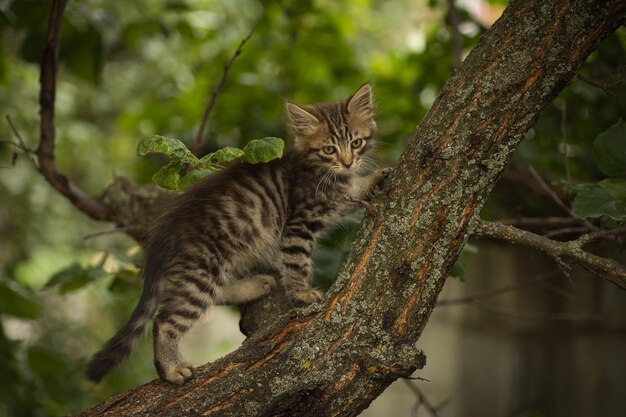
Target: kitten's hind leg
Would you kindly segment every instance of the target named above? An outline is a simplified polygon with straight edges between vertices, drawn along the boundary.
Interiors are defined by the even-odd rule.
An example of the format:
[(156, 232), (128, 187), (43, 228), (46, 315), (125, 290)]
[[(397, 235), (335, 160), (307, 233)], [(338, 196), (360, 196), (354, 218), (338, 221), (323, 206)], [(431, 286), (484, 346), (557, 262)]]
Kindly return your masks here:
[(154, 362), (157, 372), (161, 379), (177, 385), (181, 385), (187, 382), (192, 376), (192, 367), (182, 359), (179, 349), (179, 342), (184, 335), (206, 311), (215, 299), (215, 286), (206, 275), (187, 273), (168, 282), (161, 308), (153, 323), (153, 340)]
[(259, 299), (270, 293), (275, 284), (275, 279), (271, 276), (262, 274), (258, 274), (244, 279), (236, 280), (225, 286), (220, 288), (216, 296), (216, 303), (223, 305), (235, 305), (242, 304)]

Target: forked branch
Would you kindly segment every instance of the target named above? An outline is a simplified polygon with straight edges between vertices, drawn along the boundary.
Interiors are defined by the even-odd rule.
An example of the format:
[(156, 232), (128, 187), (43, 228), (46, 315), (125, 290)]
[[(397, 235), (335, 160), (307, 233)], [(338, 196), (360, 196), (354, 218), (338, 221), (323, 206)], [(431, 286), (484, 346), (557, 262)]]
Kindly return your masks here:
[(598, 232), (582, 236), (575, 240), (564, 242), (552, 240), (546, 237), (508, 225), (496, 222), (478, 221), (473, 232), (474, 236), (489, 238), (531, 247), (552, 257), (561, 265), (566, 261), (571, 261), (585, 268), (591, 272), (607, 280), (622, 289), (626, 290), (626, 268), (616, 261), (593, 254), (583, 249), (586, 245), (600, 236)]
[(40, 171), (49, 183), (79, 209), (94, 219), (99, 220), (111, 220), (111, 213), (104, 204), (75, 185), (60, 171), (55, 162), (54, 152), (55, 146), (55, 134), (54, 119), (56, 84), (60, 39), (60, 33), (63, 14), (67, 0), (55, 0), (53, 3), (42, 57), (40, 81), (41, 85), (39, 103), (40, 101), (40, 139), (37, 153)]

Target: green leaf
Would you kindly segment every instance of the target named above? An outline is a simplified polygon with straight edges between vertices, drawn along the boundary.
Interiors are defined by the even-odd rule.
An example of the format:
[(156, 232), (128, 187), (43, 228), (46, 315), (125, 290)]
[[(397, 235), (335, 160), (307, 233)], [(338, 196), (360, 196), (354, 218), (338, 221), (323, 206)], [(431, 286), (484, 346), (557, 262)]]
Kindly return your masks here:
[(593, 154), (599, 168), (607, 175), (612, 177), (626, 175), (626, 124), (620, 119), (617, 123), (598, 136), (595, 140), (593, 146)]
[(136, 151), (138, 156), (144, 156), (152, 152), (164, 154), (169, 157), (171, 161), (180, 164), (191, 164), (195, 166), (201, 162), (199, 161), (180, 140), (173, 138), (166, 137), (158, 135), (152, 135), (141, 140)]
[(606, 179), (599, 182), (599, 185), (604, 189), (616, 200), (626, 200), (626, 179), (614, 178)]
[(282, 157), (284, 148), (284, 142), (282, 139), (274, 137), (266, 137), (262, 139), (250, 141), (243, 149), (245, 162), (252, 164), (264, 162), (268, 162), (274, 159)]
[(152, 177), (153, 182), (162, 187), (171, 190), (178, 190), (180, 187), (179, 183), (180, 179), (180, 173), (183, 167), (182, 165), (174, 162), (170, 162), (157, 171)]
[(200, 161), (207, 164), (216, 164), (222, 166), (228, 162), (234, 159), (244, 156), (244, 152), (240, 149), (232, 147), (225, 147), (203, 157)]
[(79, 263), (75, 263), (68, 267), (58, 272), (52, 276), (46, 284), (44, 288), (58, 286), (61, 292), (64, 293), (77, 290), (94, 281), (106, 275), (106, 272), (99, 267), (95, 268), (83, 268)]
[[(622, 221), (626, 220), (626, 199), (615, 198), (614, 195), (619, 191), (614, 182), (606, 182), (604, 181), (600, 184), (582, 184), (577, 187), (578, 191), (572, 203), (572, 209), (575, 214), (582, 218), (593, 218), (605, 216), (617, 221)], [(607, 190), (608, 187), (611, 191)]]
[(27, 291), (14, 281), (4, 281), (0, 283), (0, 314), (5, 314), (26, 319), (34, 319), (38, 317), (40, 313), (39, 305)]
[(187, 173), (179, 182), (178, 185), (180, 189), (184, 189), (198, 182), (202, 179), (214, 171), (210, 169), (197, 169)]

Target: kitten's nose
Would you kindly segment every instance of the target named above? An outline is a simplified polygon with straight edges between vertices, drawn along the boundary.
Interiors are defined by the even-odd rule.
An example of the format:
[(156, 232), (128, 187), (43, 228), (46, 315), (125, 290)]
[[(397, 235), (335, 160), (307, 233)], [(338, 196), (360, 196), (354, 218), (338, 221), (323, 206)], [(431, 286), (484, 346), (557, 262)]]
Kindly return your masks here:
[(353, 163), (353, 161), (348, 161), (350, 162), (342, 162), (342, 163), (344, 166), (345, 167), (348, 169), (350, 168)]

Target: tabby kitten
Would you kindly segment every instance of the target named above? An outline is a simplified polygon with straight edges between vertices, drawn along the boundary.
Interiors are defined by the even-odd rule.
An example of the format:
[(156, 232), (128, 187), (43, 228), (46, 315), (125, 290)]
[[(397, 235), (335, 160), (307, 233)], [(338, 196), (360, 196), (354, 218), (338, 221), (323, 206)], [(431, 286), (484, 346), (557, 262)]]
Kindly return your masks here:
[(359, 175), (365, 165), (364, 156), (372, 147), (376, 127), (371, 87), (367, 83), (345, 102), (304, 106), (287, 103), (286, 109), (295, 137), (295, 147), (285, 153), (282, 158), (261, 164), (234, 163), (185, 191), (170, 209), (157, 220), (153, 228), (146, 254), (143, 289), (139, 302), (128, 321), (92, 359), (87, 368), (86, 376), (97, 383), (128, 355), (158, 309), (153, 325), (154, 364), (160, 377), (174, 384), (183, 384), (192, 377), (192, 367), (181, 358), (178, 345), (181, 338), (212, 304), (241, 304), (266, 296), (275, 284), (274, 277), (259, 274), (243, 279), (232, 278), (245, 272), (246, 265), (259, 261), (270, 263), (277, 270), (288, 295), (294, 303), (304, 305), (321, 301), (322, 295), (310, 286), (312, 271), (311, 255), (315, 239), (326, 225), (367, 195), (384, 177), (388, 171), (380, 170), (366, 178)]

